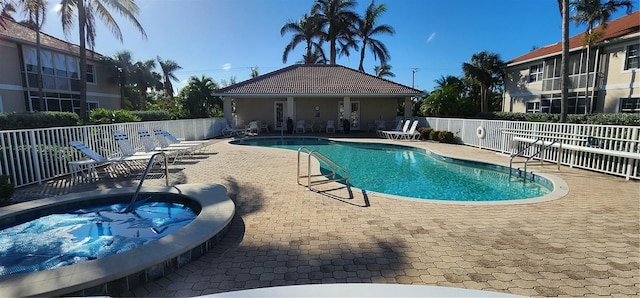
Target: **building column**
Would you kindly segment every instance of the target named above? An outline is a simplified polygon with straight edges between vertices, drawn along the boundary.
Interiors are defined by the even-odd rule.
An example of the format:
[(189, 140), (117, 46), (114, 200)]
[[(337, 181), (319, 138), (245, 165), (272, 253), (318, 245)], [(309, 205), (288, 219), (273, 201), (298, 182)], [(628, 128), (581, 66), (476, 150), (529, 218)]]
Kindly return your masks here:
[[(289, 118), (290, 118), (295, 121), (295, 114), (294, 97), (287, 97), (287, 103), (286, 110), (287, 112), (285, 116), (286, 117)], [(287, 119), (285, 118), (285, 122)]]
[(228, 97), (223, 97), (223, 107), (224, 117), (230, 124), (233, 123), (232, 103), (232, 98)]
[[(344, 104), (344, 108), (343, 115), (344, 119), (346, 119), (350, 121), (351, 112), (351, 106), (350, 97), (345, 97), (343, 98)], [(340, 123), (340, 127), (342, 127), (342, 123)]]
[(412, 116), (412, 114), (413, 102), (411, 97), (405, 97), (404, 102), (404, 118), (407, 119), (411, 118)]

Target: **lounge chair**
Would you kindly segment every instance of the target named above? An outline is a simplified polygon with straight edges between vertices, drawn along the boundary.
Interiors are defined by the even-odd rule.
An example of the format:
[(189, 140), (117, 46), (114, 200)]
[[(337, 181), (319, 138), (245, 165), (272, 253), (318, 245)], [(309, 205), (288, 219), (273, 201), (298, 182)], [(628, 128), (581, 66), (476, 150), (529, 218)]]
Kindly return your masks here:
[(76, 141), (68, 142), (70, 146), (84, 154), (88, 159), (77, 161), (72, 161), (68, 163), (75, 182), (78, 180), (76, 175), (78, 171), (82, 171), (84, 175), (88, 174), (92, 179), (97, 177), (97, 167), (105, 165), (110, 166), (114, 164), (121, 164), (125, 166), (127, 170), (127, 175), (131, 174), (131, 168), (128, 163), (131, 162), (143, 162), (148, 163), (152, 156), (152, 154), (142, 155), (134, 155), (114, 157), (107, 158), (85, 145), (84, 143)]
[(154, 128), (153, 131), (161, 147), (176, 146), (192, 146), (196, 148), (196, 150), (201, 150), (213, 143), (214, 142), (209, 140), (205, 140), (183, 141), (178, 139), (170, 133), (166, 131), (159, 128)]
[[(402, 130), (403, 122), (404, 122), (401, 118), (397, 123), (396, 127), (392, 130), (390, 130), (396, 132)], [(382, 129), (377, 129), (376, 132), (377, 136), (386, 138), (386, 132), (390, 132), (389, 131)]]
[(401, 133), (407, 132), (408, 131), (411, 120), (410, 121), (409, 119), (405, 121), (401, 120), (400, 119), (395, 129), (390, 131), (378, 131), (378, 135), (385, 138), (391, 139), (395, 139)]
[(165, 146), (157, 146), (152, 139), (150, 134), (148, 130), (144, 129), (139, 129), (138, 134), (144, 146), (145, 152), (153, 152), (162, 151), (166, 154), (176, 159), (182, 157), (186, 154), (190, 154), (193, 155), (194, 151), (197, 149), (196, 146), (181, 145), (177, 145), (169, 144)]
[(225, 121), (225, 126), (222, 130), (222, 134), (226, 137), (239, 136), (246, 134), (247, 130), (246, 128), (242, 128), (232, 127), (229, 123)]
[(333, 133), (335, 133), (335, 128), (334, 121), (332, 120), (328, 120), (327, 123), (325, 130), (327, 134), (328, 133), (331, 131)]
[[(410, 127), (408, 130), (404, 130), (401, 132), (388, 132), (388, 134), (391, 138), (395, 139), (410, 140), (415, 140), (418, 135), (419, 137), (419, 133), (416, 130), (418, 124), (418, 120), (413, 120)], [(408, 123), (411, 121), (407, 120), (404, 126), (405, 129), (406, 128)]]

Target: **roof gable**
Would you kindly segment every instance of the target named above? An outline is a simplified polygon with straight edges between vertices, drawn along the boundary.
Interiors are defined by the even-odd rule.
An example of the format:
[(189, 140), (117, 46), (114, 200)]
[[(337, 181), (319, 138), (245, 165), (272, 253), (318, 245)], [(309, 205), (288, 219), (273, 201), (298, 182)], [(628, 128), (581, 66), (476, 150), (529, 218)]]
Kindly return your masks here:
[[(598, 43), (636, 33), (640, 32), (640, 10), (633, 13), (609, 22), (607, 27), (604, 31), (604, 34), (594, 43)], [(562, 42), (558, 42), (553, 44), (542, 47), (508, 61), (508, 64), (517, 64), (517, 63), (529, 60), (554, 54), (560, 54), (562, 50)], [(569, 48), (571, 49), (581, 47), (584, 45), (584, 38), (586, 31), (570, 38), (569, 43)]]
[(220, 95), (361, 95), (365, 94), (378, 95), (421, 95), (423, 91), (377, 77), (340, 65), (320, 64), (296, 64), (218, 90), (214, 93)]

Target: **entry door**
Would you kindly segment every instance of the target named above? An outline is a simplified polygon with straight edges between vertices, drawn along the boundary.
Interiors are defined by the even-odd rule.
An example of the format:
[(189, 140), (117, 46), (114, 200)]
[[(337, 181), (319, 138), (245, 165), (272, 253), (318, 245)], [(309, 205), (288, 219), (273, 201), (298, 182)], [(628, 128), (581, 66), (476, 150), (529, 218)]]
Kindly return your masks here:
[[(355, 130), (359, 130), (360, 128), (360, 102), (358, 101), (351, 101), (351, 114), (349, 118), (351, 125), (351, 129)], [(339, 124), (341, 127), (342, 120), (344, 117), (344, 102), (340, 101), (342, 102), (339, 102)]]
[[(283, 130), (282, 123), (285, 122), (288, 114), (287, 103), (286, 101), (275, 101), (274, 104), (274, 125), (275, 129), (273, 130)], [(295, 101), (294, 104), (294, 119), (293, 119), (295, 122)]]

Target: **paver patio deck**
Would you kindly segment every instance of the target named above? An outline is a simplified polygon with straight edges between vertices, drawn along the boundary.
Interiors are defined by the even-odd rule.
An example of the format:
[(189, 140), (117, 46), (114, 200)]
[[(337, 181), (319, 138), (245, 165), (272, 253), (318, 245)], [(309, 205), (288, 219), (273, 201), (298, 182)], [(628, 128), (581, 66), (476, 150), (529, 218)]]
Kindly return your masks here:
[[(432, 285), (484, 290), (531, 296), (640, 296), (640, 183), (622, 178), (566, 167), (556, 170), (556, 164), (529, 164), (531, 171), (548, 173), (564, 179), (570, 188), (568, 195), (558, 200), (533, 204), (511, 205), (459, 205), (413, 200), (403, 200), (355, 191), (355, 198), (347, 199), (345, 189), (337, 189), (329, 195), (312, 192), (296, 184), (296, 151), (232, 145), (221, 139), (204, 154), (171, 167), (170, 183), (218, 183), (226, 186), (237, 207), (237, 214), (227, 235), (211, 252), (166, 277), (129, 291), (126, 296), (193, 296), (262, 287), (319, 283), (390, 283)], [(465, 146), (423, 142), (395, 142), (429, 149), (444, 155), (508, 165), (509, 159), (494, 152)], [(67, 178), (19, 191), (58, 194), (80, 190), (134, 185), (138, 180), (104, 179), (96, 183), (70, 187)], [(145, 184), (163, 184), (165, 179), (149, 179)], [(378, 139), (357, 139), (357, 141), (386, 141)]]

